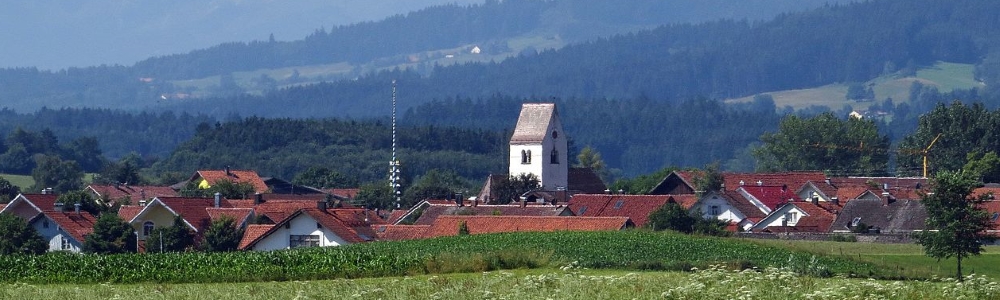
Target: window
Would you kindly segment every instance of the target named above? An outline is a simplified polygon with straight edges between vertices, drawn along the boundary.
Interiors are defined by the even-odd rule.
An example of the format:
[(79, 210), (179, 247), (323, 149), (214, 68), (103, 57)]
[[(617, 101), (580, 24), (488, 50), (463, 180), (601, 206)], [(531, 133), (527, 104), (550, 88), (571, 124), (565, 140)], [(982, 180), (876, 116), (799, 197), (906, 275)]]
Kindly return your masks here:
[(551, 151), (550, 158), (550, 163), (553, 164), (559, 164), (559, 158), (558, 151), (554, 149)]
[(582, 206), (578, 211), (577, 213), (579, 216), (583, 216), (585, 213), (587, 209), (587, 207), (586, 206)]
[(552, 134), (551, 133), (553, 139), (557, 139), (558, 137), (558, 133), (557, 131), (553, 131)]
[(319, 235), (290, 235), (289, 242), (289, 248), (306, 247), (319, 247)]
[(71, 250), (72, 248), (72, 246), (68, 239), (64, 236), (62, 236), (61, 239), (61, 250)]
[(720, 207), (717, 205), (712, 205), (710, 209), (710, 214), (714, 216), (717, 216), (721, 214)]
[(521, 161), (522, 164), (530, 164), (531, 162), (531, 150), (522, 150), (521, 153), (522, 156)]
[(797, 217), (797, 212), (790, 212), (789, 215), (789, 223), (794, 223), (797, 221), (798, 215)]
[(862, 219), (861, 217), (857, 217), (853, 219), (851, 223), (851, 227), (859, 226), (858, 225)]
[(149, 236), (153, 230), (154, 228), (154, 223), (151, 221), (147, 221), (143, 223), (143, 236)]
[(615, 209), (621, 209), (624, 203), (624, 200), (619, 200), (615, 203), (614, 208)]
[(1000, 213), (996, 212), (994, 212), (991, 219), (992, 222), (996, 222), (1000, 217)]
[(43, 228), (48, 229), (49, 227), (49, 223), (47, 219), (45, 219), (42, 224), (43, 226)]
[(319, 229), (323, 228), (321, 224), (322, 223), (317, 222), (316, 225), (318, 229)]

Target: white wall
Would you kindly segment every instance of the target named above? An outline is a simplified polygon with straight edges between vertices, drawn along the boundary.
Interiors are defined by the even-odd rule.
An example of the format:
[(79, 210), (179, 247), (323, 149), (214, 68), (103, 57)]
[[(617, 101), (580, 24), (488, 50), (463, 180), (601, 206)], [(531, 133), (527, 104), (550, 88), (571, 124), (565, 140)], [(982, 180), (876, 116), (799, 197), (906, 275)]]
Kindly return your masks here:
[(289, 249), (289, 237), (292, 235), (320, 235), (319, 247), (326, 247), (344, 245), (349, 243), (336, 235), (326, 227), (317, 228), (317, 221), (307, 214), (303, 213), (291, 220), (287, 229), (283, 224), (270, 235), (264, 238), (255, 245), (251, 250), (260, 251), (266, 251), (282, 249)]
[[(702, 213), (702, 217), (708, 219), (713, 218), (725, 221), (740, 221), (744, 219), (745, 215), (732, 206), (725, 200), (713, 193), (707, 195), (691, 209), (699, 209)], [(711, 215), (711, 206), (719, 206), (720, 215)]]
[[(66, 251), (77, 252), (82, 252), (82, 241), (75, 241), (68, 233), (64, 231), (53, 221), (43, 215), (30, 224), (48, 244), (48, 251), (62, 251), (62, 237), (65, 236), (70, 243), (70, 248)], [(48, 228), (45, 228), (45, 222), (48, 221)]]
[[(509, 158), (509, 176), (515, 176), (522, 174), (535, 174), (539, 179), (544, 190), (556, 190), (557, 187), (567, 187), (568, 179), (568, 168), (567, 137), (563, 131), (561, 124), (557, 118), (553, 118), (549, 125), (545, 139), (540, 144), (536, 143), (532, 144), (511, 144)], [(522, 164), (521, 150), (531, 150), (531, 164)], [(554, 148), (558, 151), (558, 164), (551, 164), (551, 152)], [(557, 132), (557, 137), (553, 139), (552, 134), (553, 131)]]

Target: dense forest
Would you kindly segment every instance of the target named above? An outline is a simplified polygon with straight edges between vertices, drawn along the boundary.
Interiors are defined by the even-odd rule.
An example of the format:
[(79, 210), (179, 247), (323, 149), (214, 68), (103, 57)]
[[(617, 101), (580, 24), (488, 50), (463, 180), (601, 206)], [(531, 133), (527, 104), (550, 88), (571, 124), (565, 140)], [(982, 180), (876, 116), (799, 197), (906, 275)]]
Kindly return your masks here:
[[(263, 175), (289, 179), (311, 167), (323, 167), (351, 177), (363, 182), (375, 181), (387, 178), (392, 145), (390, 124), (375, 121), (267, 119), (253, 117), (216, 126), (199, 124), (193, 139), (183, 143), (168, 157), (152, 166), (153, 173), (176, 172), (188, 174), (200, 169), (221, 169), (228, 166), (237, 169), (253, 169)], [(461, 129), (453, 127), (425, 126), (415, 127), (407, 126), (398, 128), (398, 152), (406, 176), (423, 174), (432, 169), (454, 170), (460, 176), (482, 180), (492, 172), (506, 172), (507, 133), (500, 131)]]

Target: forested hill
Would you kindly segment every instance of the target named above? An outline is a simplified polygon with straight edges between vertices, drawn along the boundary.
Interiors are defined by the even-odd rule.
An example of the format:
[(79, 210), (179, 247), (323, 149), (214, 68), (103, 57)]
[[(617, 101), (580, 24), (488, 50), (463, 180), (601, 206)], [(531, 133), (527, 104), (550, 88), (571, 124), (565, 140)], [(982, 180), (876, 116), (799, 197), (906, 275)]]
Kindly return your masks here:
[(264, 96), (225, 98), (176, 104), (175, 108), (191, 111), (203, 111), (207, 108), (238, 111), (241, 115), (292, 116), (367, 115), (388, 113), (388, 82), (398, 78), (404, 107), (455, 96), (482, 97), (500, 94), (522, 97), (634, 98), (644, 96), (659, 101), (679, 101), (700, 96), (715, 98), (750, 95), (768, 91), (803, 88), (841, 82), (862, 82), (884, 74), (906, 74), (937, 61), (976, 63), (978, 77), (989, 87), (1000, 85), (1000, 18), (1000, 2), (985, 0), (942, 1), (938, 0), (891, 1), (882, 0), (849, 5), (824, 7), (808, 13), (782, 15), (770, 22), (717, 21), (696, 25), (673, 25), (519, 57), (496, 63), (478, 63), (436, 68), (426, 78), (414, 71), (390, 71), (346, 81), (276, 91)]
[[(437, 64), (448, 65), (465, 60), (446, 59), (446, 53), (466, 52), (474, 45), (479, 45), (483, 52), (481, 60), (502, 59), (521, 53), (534, 53), (535, 49), (546, 49), (608, 35), (673, 23), (694, 23), (722, 18), (759, 20), (768, 19), (781, 12), (806, 10), (830, 2), (846, 2), (851, 0), (690, 0), (667, 1), (649, 0), (625, 1), (589, 0), (492, 0), (480, 5), (466, 6), (451, 5), (437, 6), (379, 21), (320, 29), (301, 40), (287, 42), (272, 40), (228, 43), (188, 53), (149, 58), (132, 66), (99, 66), (51, 72), (28, 68), (0, 70), (0, 105), (22, 111), (31, 111), (43, 106), (53, 107), (158, 108), (171, 101), (161, 101), (164, 95), (183, 95), (171, 99), (188, 99), (191, 94), (232, 95), (246, 90), (263, 91), (282, 86), (323, 80), (350, 79), (374, 70), (408, 65), (430, 70)], [(231, 74), (240, 71), (258, 72), (236, 83)], [(201, 79), (215, 82), (192, 85), (188, 79)], [(308, 72), (309, 68), (323, 70), (319, 74)], [(289, 68), (304, 68), (302, 73), (294, 72)]]
[[(228, 166), (241, 169), (253, 169), (266, 176), (289, 179), (311, 167), (324, 167), (361, 182), (370, 182), (386, 178), (392, 148), (391, 129), (388, 124), (374, 121), (268, 119), (258, 118), (247, 118), (242, 120), (212, 126), (205, 124), (198, 126), (194, 137), (178, 146), (171, 155), (153, 166), (154, 173), (175, 172), (186, 174), (202, 169), (219, 169)], [(421, 175), (432, 169), (454, 170), (459, 175), (470, 179), (483, 180), (488, 174), (506, 170), (507, 132), (500, 131), (474, 130), (435, 126), (403, 126), (398, 129), (398, 151), (406, 176)]]

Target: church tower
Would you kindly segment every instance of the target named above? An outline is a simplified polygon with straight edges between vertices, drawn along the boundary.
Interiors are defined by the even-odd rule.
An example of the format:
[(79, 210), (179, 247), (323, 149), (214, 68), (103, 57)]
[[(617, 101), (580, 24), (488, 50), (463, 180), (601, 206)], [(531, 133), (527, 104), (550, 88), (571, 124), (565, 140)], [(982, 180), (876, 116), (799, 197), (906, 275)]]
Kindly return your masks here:
[(540, 180), (543, 190), (549, 190), (566, 189), (568, 180), (568, 159), (567, 148), (568, 144), (554, 103), (523, 103), (518, 121), (510, 141), (509, 176), (516, 176), (523, 173), (536, 175)]

